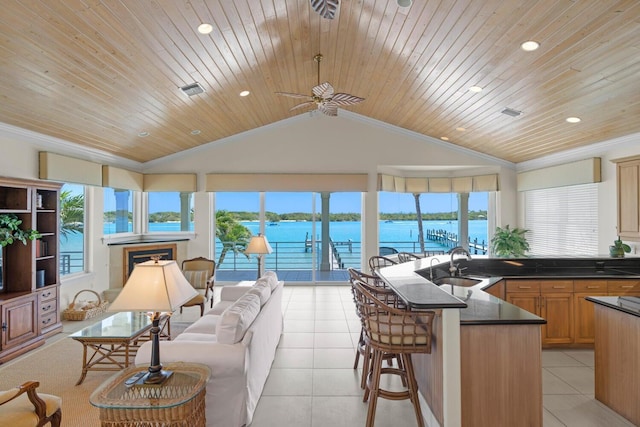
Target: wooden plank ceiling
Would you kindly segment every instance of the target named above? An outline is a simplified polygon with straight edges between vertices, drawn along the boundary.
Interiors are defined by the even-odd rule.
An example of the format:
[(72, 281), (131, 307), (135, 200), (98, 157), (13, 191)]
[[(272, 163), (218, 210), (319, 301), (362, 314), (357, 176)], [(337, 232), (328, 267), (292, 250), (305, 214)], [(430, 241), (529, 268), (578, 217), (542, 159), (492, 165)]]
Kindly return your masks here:
[[(140, 162), (148, 161), (310, 111), (303, 109), (288, 111), (301, 100), (275, 95), (279, 91), (309, 94), (319, 80), (313, 56), (321, 51), (320, 81), (329, 81), (337, 90), (366, 98), (364, 102), (344, 109), (436, 138), (449, 137), (449, 142), (513, 162), (519, 162), (640, 131), (640, 0), (414, 0), (412, 7), (399, 8), (395, 0), (341, 0), (335, 20), (323, 19), (310, 8), (309, 0), (3, 0), (0, 18), (0, 122), (50, 135)], [(188, 98), (178, 88), (198, 81), (206, 92)], [(540, 42), (539, 50), (524, 52), (519, 44), (530, 39)], [(196, 31), (200, 23), (211, 23), (214, 31), (205, 36)], [(516, 118), (500, 113), (505, 107), (524, 112)], [(579, 116), (583, 122), (571, 125), (564, 120), (570, 116)], [(468, 90), (471, 85), (484, 88), (479, 94)], [(252, 92), (247, 98), (238, 96), (243, 89)]]

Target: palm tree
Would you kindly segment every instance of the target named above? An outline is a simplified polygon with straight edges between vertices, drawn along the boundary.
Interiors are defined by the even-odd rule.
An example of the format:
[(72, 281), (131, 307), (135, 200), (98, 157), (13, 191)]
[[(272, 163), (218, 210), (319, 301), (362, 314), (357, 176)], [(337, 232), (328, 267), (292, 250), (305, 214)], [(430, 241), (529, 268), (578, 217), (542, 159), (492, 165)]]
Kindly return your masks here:
[(420, 199), (420, 193), (413, 193), (415, 201), (416, 210), (418, 225), (418, 239), (420, 246), (420, 251), (423, 255), (425, 252), (425, 245), (424, 238), (423, 225), (421, 209), (420, 202), (419, 197)]
[(216, 235), (222, 244), (222, 249), (217, 263), (219, 267), (223, 262), (228, 251), (230, 251), (236, 254), (243, 254), (248, 258), (244, 251), (252, 235), (251, 231), (246, 227), (238, 222), (238, 220), (229, 212), (225, 210), (218, 210), (216, 213)]
[(72, 195), (71, 190), (65, 190), (60, 192), (60, 233), (66, 240), (71, 233), (83, 233), (84, 229), (84, 195), (82, 194)]

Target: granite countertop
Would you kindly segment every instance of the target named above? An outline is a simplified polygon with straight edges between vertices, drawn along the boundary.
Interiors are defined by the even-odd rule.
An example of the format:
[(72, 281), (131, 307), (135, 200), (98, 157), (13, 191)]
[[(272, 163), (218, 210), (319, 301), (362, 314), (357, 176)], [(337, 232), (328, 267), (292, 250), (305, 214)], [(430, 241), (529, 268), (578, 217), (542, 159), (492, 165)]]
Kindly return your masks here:
[[(483, 291), (503, 278), (550, 278), (569, 279), (576, 278), (627, 279), (640, 278), (640, 258), (630, 258), (616, 259), (604, 257), (535, 257), (519, 259), (501, 259), (484, 256), (474, 256), (470, 261), (463, 258), (455, 260), (455, 264), (460, 268), (464, 277), (477, 279), (478, 283), (472, 286), (437, 285), (432, 282), (446, 281), (449, 276), (450, 257), (446, 255), (425, 258), (388, 267), (382, 268), (379, 273), (404, 302), (414, 309), (460, 308), (461, 325), (547, 323), (544, 319)], [(618, 297), (598, 297), (615, 299)]]
[(585, 299), (594, 303), (626, 313), (640, 318), (640, 297), (626, 296), (590, 296)]

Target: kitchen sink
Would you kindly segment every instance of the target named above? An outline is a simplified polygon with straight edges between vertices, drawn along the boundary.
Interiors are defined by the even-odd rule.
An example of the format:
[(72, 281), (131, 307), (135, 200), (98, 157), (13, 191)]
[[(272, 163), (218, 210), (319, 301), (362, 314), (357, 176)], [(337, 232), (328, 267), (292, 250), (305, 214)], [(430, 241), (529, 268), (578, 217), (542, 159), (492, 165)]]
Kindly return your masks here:
[(464, 277), (442, 277), (434, 280), (433, 283), (439, 286), (444, 285), (451, 285), (463, 287), (471, 287), (476, 285), (482, 281), (482, 280)]

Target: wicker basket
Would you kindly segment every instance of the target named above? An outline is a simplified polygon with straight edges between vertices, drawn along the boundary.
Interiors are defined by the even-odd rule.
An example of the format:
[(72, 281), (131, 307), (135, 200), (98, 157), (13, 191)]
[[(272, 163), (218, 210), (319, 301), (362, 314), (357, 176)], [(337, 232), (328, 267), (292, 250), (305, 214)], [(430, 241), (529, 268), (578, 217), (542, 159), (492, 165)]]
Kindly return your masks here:
[[(80, 290), (74, 297), (73, 301), (70, 303), (68, 308), (63, 311), (63, 319), (65, 320), (82, 321), (93, 317), (104, 312), (108, 304), (108, 301), (103, 301), (98, 293), (92, 290)], [(92, 293), (97, 297), (97, 301), (94, 301), (91, 308), (74, 309), (78, 296), (84, 292), (88, 292)]]

